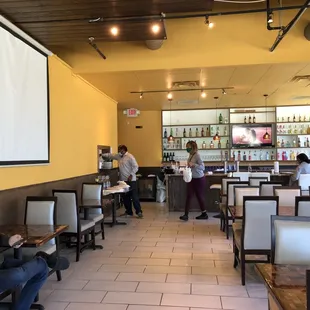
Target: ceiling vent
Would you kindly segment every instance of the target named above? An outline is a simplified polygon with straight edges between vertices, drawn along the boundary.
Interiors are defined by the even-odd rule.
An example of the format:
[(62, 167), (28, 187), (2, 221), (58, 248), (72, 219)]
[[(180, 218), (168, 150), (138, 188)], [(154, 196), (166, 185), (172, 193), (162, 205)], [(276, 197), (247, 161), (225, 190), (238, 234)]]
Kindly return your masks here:
[(160, 49), (163, 44), (164, 40), (148, 40), (146, 41), (145, 42), (145, 43), (148, 49), (152, 50), (156, 50)]
[(299, 76), (296, 76), (292, 78), (290, 82), (295, 83), (300, 83), (302, 87), (303, 86), (307, 86), (306, 87), (310, 85), (310, 75), (303, 75)]
[(200, 83), (198, 79), (197, 81), (183, 81), (173, 82), (172, 84), (172, 88), (178, 88), (182, 89), (189, 88), (198, 88), (200, 87)]
[(177, 101), (177, 104), (182, 106), (186, 106), (195, 105), (199, 104), (199, 101), (197, 100), (179, 100), (181, 101)]

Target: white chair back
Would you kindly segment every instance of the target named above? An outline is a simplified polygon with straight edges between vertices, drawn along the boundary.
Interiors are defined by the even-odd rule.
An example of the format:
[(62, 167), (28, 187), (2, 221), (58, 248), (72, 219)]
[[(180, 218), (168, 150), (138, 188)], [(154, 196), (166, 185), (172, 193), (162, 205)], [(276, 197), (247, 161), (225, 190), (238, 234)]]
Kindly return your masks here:
[(234, 172), (233, 175), (233, 177), (239, 177), (240, 179), (240, 181), (248, 181), (250, 173), (248, 172)]
[(78, 231), (78, 212), (77, 199), (77, 195), (76, 191), (60, 191), (54, 190), (53, 195), (58, 198), (57, 203), (58, 206), (57, 211), (57, 223), (60, 224), (65, 224), (69, 226), (66, 232), (77, 233)]
[(310, 179), (310, 174), (301, 174), (299, 177), (298, 184), (301, 188), (302, 194), (303, 196), (307, 196), (309, 195)]
[(302, 197), (296, 197), (296, 204), (295, 209), (296, 207), (296, 215), (299, 216), (303, 216), (310, 217), (310, 196), (306, 197), (304, 196)]
[(260, 184), (260, 196), (274, 196), (274, 187), (281, 187), (282, 185), (283, 184), (278, 184), (270, 182), (262, 182), (264, 183)]
[(225, 195), (223, 196), (227, 195), (227, 182), (233, 182), (237, 181), (236, 182), (240, 181), (240, 180), (239, 176), (238, 178), (232, 177), (234, 178), (223, 178), (222, 181), (222, 195)]
[(228, 183), (228, 187), (227, 202), (227, 206), (234, 206), (235, 200), (235, 193), (234, 188), (236, 187), (240, 187), (240, 186), (244, 187), (248, 185), (248, 183), (247, 182), (237, 181), (237, 182), (232, 184)]
[(265, 178), (267, 178), (269, 182), (270, 180), (270, 173), (266, 172), (252, 172), (251, 174), (250, 172), (250, 177)]
[[(26, 197), (26, 204), (24, 224), (28, 225), (54, 225), (58, 222), (55, 223), (56, 201), (54, 197)], [(50, 244), (55, 244), (55, 239), (53, 239), (48, 242)]]
[(301, 191), (300, 188), (293, 188), (283, 187), (277, 188), (279, 187), (274, 187), (274, 194), (275, 196), (279, 196), (279, 206), (282, 207), (294, 207), (295, 205), (295, 197), (299, 196), (301, 195)]
[(310, 249), (309, 245), (310, 231), (310, 217), (276, 217), (272, 216), (272, 262), (275, 264), (285, 264), (306, 265), (310, 265)]
[[(103, 188), (102, 184), (92, 183), (83, 183), (82, 188), (82, 198), (83, 200), (87, 199), (92, 200), (102, 200), (102, 192)], [(102, 209), (98, 208), (93, 208), (89, 209), (89, 214), (102, 214)]]
[(267, 182), (268, 180), (268, 178), (258, 177), (249, 177), (249, 185), (252, 186), (260, 186), (260, 182)]
[(245, 200), (244, 205), (244, 217), (243, 221), (244, 233), (244, 248), (247, 250), (271, 250), (271, 215), (278, 215), (278, 197), (266, 197), (270, 200), (260, 200), (259, 198), (256, 200)]
[(237, 206), (243, 206), (243, 197), (246, 196), (259, 196), (259, 187), (252, 187), (246, 186), (248, 187), (234, 187), (234, 194), (235, 200), (234, 205)]

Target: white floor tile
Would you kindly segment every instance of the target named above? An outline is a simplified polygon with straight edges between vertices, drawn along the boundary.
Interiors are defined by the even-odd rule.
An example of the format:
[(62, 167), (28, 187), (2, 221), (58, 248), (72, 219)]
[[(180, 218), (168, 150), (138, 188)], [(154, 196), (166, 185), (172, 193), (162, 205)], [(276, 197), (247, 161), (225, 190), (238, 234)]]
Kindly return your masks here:
[(187, 307), (172, 307), (158, 306), (154, 306), (136, 305), (129, 305), (128, 309), (126, 310), (189, 310), (189, 308)]
[(129, 304), (133, 304), (152, 305), (159, 305), (162, 297), (162, 294), (158, 293), (140, 293), (122, 292), (121, 294), (118, 292), (108, 292), (104, 299), (102, 302), (103, 303)]
[(216, 276), (196, 275), (185, 275), (169, 274), (167, 277), (167, 281), (165, 282), (176, 283), (196, 283), (213, 284), (218, 284)]
[(43, 303), (43, 304), (45, 308), (45, 310), (63, 310), (68, 309), (67, 307), (69, 304), (70, 303), (56, 302), (47, 302)]
[(169, 266), (170, 262), (170, 259), (160, 259), (152, 258), (148, 259), (138, 258), (130, 258), (127, 263), (127, 265), (142, 266)]
[(139, 266), (121, 265), (104, 265), (99, 269), (98, 273), (101, 272), (119, 272), (117, 273), (125, 272), (136, 273), (140, 272), (144, 272), (145, 268), (145, 266)]
[(89, 310), (91, 307), (91, 310), (125, 310), (127, 309), (127, 305), (108, 304), (104, 304), (84, 303), (70, 303), (68, 307), (64, 310)]
[(147, 282), (165, 282), (166, 278), (166, 274), (154, 274), (136, 273), (121, 273), (116, 280), (117, 281), (128, 281)]
[(173, 266), (191, 266), (189, 267), (195, 266), (210, 267), (214, 267), (214, 261), (212, 260), (200, 260), (182, 259), (172, 259), (170, 265)]
[(191, 267), (186, 267), (168, 266), (147, 266), (144, 272), (146, 273), (153, 274), (192, 274)]
[(55, 290), (47, 299), (47, 301), (62, 302), (81, 302), (100, 303), (106, 294), (106, 292), (104, 291), (91, 291), (71, 290)]
[(247, 309), (256, 310), (267, 310), (268, 308), (268, 300), (266, 299), (245, 298), (230, 297), (221, 297), (222, 303), (224, 309), (241, 310), (249, 310)]
[(213, 296), (227, 296), (244, 297), (248, 297), (248, 294), (245, 286), (232, 286), (214, 285), (196, 284), (192, 284), (192, 294)]
[(138, 285), (137, 292), (148, 292), (167, 293), (190, 294), (191, 286), (190, 284), (180, 283), (164, 283), (142, 282)]
[(123, 292), (135, 292), (137, 288), (138, 284), (138, 282), (130, 282), (110, 281), (89, 281), (87, 285), (84, 288), (84, 290), (95, 291), (109, 291), (118, 292), (116, 291)]

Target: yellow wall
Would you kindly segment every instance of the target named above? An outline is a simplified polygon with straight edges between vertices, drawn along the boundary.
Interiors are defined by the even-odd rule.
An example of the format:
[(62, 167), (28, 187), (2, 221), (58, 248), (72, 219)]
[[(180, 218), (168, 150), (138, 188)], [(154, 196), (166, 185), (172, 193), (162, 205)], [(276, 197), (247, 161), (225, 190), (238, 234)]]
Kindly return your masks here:
[(94, 173), (97, 171), (97, 144), (111, 145), (115, 151), (117, 144), (117, 103), (79, 77), (72, 73), (72, 69), (55, 56), (49, 58), (50, 88), (50, 131), (51, 153), (51, 164), (43, 166), (14, 167), (0, 168), (0, 189), (5, 189), (67, 178), (82, 175)]
[[(161, 164), (162, 157), (161, 150), (161, 111), (141, 111), (141, 114), (136, 118), (129, 118), (123, 114), (123, 111), (118, 111), (118, 140), (120, 144), (125, 144), (128, 148), (129, 152), (134, 155), (140, 167), (159, 167)], [(135, 126), (143, 126), (143, 129), (136, 129)]]

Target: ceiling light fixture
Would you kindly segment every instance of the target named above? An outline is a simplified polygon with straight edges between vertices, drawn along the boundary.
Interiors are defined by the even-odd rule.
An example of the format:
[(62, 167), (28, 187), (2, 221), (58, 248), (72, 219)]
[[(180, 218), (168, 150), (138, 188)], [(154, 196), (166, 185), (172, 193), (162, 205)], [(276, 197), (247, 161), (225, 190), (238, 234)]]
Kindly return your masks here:
[(212, 29), (214, 27), (214, 23), (212, 22), (210, 22), (208, 14), (205, 18), (205, 24), (209, 27), (207, 28)]
[(168, 98), (168, 99), (170, 103), (170, 134), (168, 138), (168, 143), (172, 143), (174, 142), (173, 131), (171, 125), (171, 116), (172, 110), (171, 112), (172, 99), (172, 95), (170, 92), (168, 95), (168, 97), (170, 93), (171, 96), (171, 98)]
[(140, 94), (140, 99), (143, 99), (143, 93)]
[(172, 101), (173, 97), (172, 93), (170, 91), (167, 96), (167, 99), (170, 101)]
[(206, 92), (203, 90), (201, 92), (201, 96), (202, 98), (206, 98), (207, 96)]
[(119, 32), (119, 29), (116, 27), (112, 27), (110, 31), (113, 36), (117, 36)]
[(222, 94), (225, 95), (228, 93), (224, 90), (226, 89), (222, 89)]
[[(213, 140), (216, 141), (220, 141), (221, 138), (218, 131), (218, 127), (215, 136), (214, 134)], [(217, 112), (217, 106), (219, 97), (214, 97), (214, 99), (216, 102), (216, 119), (218, 119), (217, 114), (218, 110)]]
[(160, 26), (157, 24), (153, 24), (151, 28), (151, 29), (154, 34), (158, 34), (160, 30)]
[[(270, 140), (271, 137), (267, 130), (267, 126), (266, 128), (266, 132), (263, 136), (263, 140)], [(265, 99), (265, 110), (266, 116), (265, 114), (266, 118), (266, 124), (267, 122), (267, 103), (268, 95), (266, 94), (264, 95)]]
[(273, 17), (273, 12), (270, 12), (268, 15), (268, 21), (267, 19), (268, 24), (270, 24), (274, 22)]

